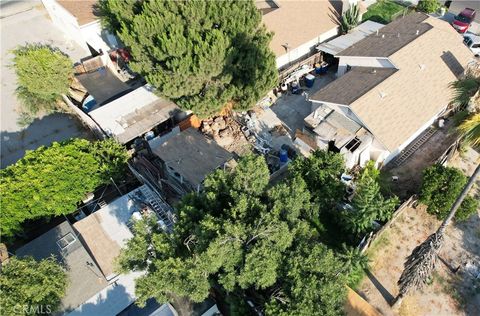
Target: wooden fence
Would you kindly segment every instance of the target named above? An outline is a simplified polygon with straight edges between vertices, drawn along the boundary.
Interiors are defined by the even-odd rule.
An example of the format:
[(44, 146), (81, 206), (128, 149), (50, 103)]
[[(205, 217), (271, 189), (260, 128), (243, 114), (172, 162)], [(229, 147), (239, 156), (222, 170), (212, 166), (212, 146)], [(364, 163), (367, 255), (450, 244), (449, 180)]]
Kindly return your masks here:
[(108, 137), (107, 135), (100, 127), (88, 114), (84, 113), (81, 109), (74, 105), (71, 101), (66, 95), (62, 95), (63, 99), (67, 105), (68, 109), (76, 115), (82, 123), (85, 126), (90, 129), (95, 136), (99, 139), (104, 139)]

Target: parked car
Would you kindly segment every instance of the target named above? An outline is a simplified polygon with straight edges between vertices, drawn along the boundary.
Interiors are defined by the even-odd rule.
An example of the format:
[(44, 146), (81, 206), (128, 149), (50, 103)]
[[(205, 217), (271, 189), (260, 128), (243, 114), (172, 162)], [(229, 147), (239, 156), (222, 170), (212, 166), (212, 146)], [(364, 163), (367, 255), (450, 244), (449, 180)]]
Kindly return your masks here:
[(452, 26), (460, 33), (465, 33), (468, 29), (475, 18), (476, 14), (475, 10), (471, 8), (465, 8), (464, 10), (454, 17), (454, 22), (453, 20)]
[(464, 44), (473, 52), (476, 57), (479, 57), (480, 55), (480, 36), (469, 34), (464, 36)]

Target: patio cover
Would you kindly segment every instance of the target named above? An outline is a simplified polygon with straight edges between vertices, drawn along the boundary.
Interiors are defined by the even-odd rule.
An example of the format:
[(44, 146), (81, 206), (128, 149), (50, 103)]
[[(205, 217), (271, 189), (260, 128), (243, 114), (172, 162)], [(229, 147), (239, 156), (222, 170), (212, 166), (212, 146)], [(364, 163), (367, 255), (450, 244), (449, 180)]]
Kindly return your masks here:
[(384, 25), (376, 22), (370, 21), (365, 21), (352, 30), (351, 32), (345, 35), (340, 36), (328, 42), (323, 43), (316, 47), (316, 49), (335, 56), (342, 51), (383, 27)]

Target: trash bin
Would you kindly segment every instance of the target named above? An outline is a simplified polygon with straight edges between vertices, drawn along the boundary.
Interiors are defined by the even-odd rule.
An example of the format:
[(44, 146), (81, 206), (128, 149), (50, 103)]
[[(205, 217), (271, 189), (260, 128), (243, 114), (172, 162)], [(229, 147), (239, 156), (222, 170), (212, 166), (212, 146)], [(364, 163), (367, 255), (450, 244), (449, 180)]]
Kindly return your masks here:
[(297, 82), (292, 82), (291, 84), (291, 88), (292, 94), (298, 94), (299, 92), (299, 86)]
[(311, 74), (307, 74), (305, 77), (305, 84), (308, 88), (312, 88), (314, 84), (315, 78), (315, 76)]

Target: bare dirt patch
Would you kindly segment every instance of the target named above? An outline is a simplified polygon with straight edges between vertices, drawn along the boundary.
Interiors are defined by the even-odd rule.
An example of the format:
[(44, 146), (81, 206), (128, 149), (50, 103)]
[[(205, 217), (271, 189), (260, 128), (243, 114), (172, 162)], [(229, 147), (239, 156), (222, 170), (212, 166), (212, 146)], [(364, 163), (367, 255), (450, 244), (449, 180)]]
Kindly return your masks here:
[[(418, 244), (422, 242), (432, 233), (436, 230), (440, 223), (435, 217), (428, 214), (422, 204), (415, 208), (410, 206), (400, 215), (395, 223), (378, 239), (374, 243), (368, 251), (368, 255), (372, 258), (371, 271), (359, 287), (359, 292), (364, 298), (384, 315), (400, 315), (404, 316), (431, 315), (447, 316), (454, 315), (480, 315), (480, 283), (464, 266), (465, 262), (480, 262), (480, 210), (466, 222), (452, 225), (447, 228), (445, 243), (439, 255), (445, 263), (438, 261), (436, 270), (428, 285), (421, 291), (413, 293), (406, 297), (398, 310), (394, 311), (390, 308), (389, 301), (398, 294), (398, 288), (396, 283), (402, 273), (404, 260)], [(450, 269), (458, 269), (454, 274)]]

